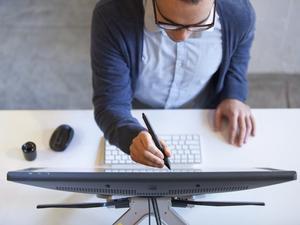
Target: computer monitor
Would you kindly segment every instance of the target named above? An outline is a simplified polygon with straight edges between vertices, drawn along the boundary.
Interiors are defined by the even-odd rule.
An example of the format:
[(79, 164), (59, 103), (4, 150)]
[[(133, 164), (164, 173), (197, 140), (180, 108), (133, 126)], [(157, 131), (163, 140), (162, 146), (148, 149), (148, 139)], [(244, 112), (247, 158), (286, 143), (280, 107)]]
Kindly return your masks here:
[(29, 185), (63, 191), (105, 195), (144, 196), (144, 197), (165, 196), (192, 196), (210, 193), (216, 193), (238, 191), (246, 190), (296, 180), (296, 171), (279, 170), (268, 168), (244, 169), (211, 169), (207, 168), (195, 169), (180, 169), (176, 170), (154, 169), (146, 170), (102, 168), (84, 169), (62, 169), (40, 168), (30, 168), (22, 170), (7, 172), (7, 180)]

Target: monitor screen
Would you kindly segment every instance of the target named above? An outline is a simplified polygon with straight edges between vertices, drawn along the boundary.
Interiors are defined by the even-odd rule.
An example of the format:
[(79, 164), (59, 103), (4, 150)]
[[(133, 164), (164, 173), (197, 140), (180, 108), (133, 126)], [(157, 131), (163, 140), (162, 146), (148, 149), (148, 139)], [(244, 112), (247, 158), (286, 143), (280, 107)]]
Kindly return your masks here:
[(64, 191), (108, 195), (141, 196), (188, 196), (212, 193), (239, 191), (261, 187), (291, 181), (296, 179), (296, 172), (294, 171), (271, 169), (273, 168), (256, 168), (250, 169), (240, 168), (236, 169), (232, 168), (214, 168), (178, 169), (171, 170), (163, 169), (156, 169), (112, 168), (99, 167), (95, 168), (76, 169), (74, 168), (30, 168), (22, 170), (7, 172), (7, 180), (29, 185)]

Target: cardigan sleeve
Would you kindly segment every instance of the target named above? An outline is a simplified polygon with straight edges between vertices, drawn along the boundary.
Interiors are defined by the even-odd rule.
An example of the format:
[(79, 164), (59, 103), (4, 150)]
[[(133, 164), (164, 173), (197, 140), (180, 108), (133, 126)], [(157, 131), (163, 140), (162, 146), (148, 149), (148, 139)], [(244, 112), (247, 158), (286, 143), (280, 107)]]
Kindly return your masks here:
[(104, 15), (100, 6), (96, 6), (94, 11), (92, 20), (91, 43), (91, 61), (92, 71), (93, 93), (94, 115), (96, 122), (104, 134), (104, 137), (109, 140), (110, 143), (115, 145), (128, 154), (130, 154), (129, 148), (133, 138), (137, 136), (140, 131), (145, 130), (131, 114), (132, 94), (132, 88), (130, 74), (130, 70), (128, 64), (128, 60), (122, 49), (121, 36), (118, 40), (118, 32), (117, 28), (111, 25), (109, 19)]
[(246, 28), (245, 31), (238, 41), (237, 47), (233, 51), (227, 73), (225, 77), (223, 91), (222, 89), (221, 100), (232, 98), (230, 99), (236, 99), (245, 102), (247, 98), (248, 94), (248, 85), (247, 74), (248, 66), (250, 58), (250, 52), (254, 38), (255, 34), (255, 23), (256, 19), (254, 10), (249, 1), (247, 5), (249, 9), (244, 11), (249, 13), (245, 17), (245, 18), (241, 27)]

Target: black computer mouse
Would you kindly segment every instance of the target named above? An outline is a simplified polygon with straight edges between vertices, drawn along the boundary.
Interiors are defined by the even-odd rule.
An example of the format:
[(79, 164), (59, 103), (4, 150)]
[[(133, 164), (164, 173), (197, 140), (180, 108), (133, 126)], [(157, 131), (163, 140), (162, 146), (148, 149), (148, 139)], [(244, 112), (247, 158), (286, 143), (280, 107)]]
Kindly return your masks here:
[(63, 151), (67, 148), (71, 141), (74, 135), (74, 131), (73, 128), (68, 125), (64, 124), (56, 128), (51, 136), (49, 143), (50, 148), (55, 151)]

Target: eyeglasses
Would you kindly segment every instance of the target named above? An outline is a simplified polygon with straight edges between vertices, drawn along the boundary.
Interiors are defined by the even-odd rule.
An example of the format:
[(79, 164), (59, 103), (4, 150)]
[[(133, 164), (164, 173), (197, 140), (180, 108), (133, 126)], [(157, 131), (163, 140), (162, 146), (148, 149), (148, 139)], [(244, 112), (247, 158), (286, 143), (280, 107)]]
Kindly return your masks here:
[[(187, 29), (188, 31), (197, 32), (204, 31), (209, 29), (213, 27), (215, 23), (216, 7), (216, 0), (215, 0), (211, 9), (208, 16), (203, 20), (198, 23), (194, 24), (186, 25), (176, 23), (169, 19), (164, 16), (161, 12), (157, 5), (156, 0), (152, 0), (153, 4), (154, 13), (155, 19), (155, 23), (161, 28), (165, 30), (176, 30)], [(159, 21), (158, 22), (156, 8), (163, 19), (164, 17), (164, 19), (170, 23), (164, 22)], [(208, 24), (202, 24), (204, 23), (210, 18), (212, 13), (213, 13), (213, 19), (212, 23)]]

